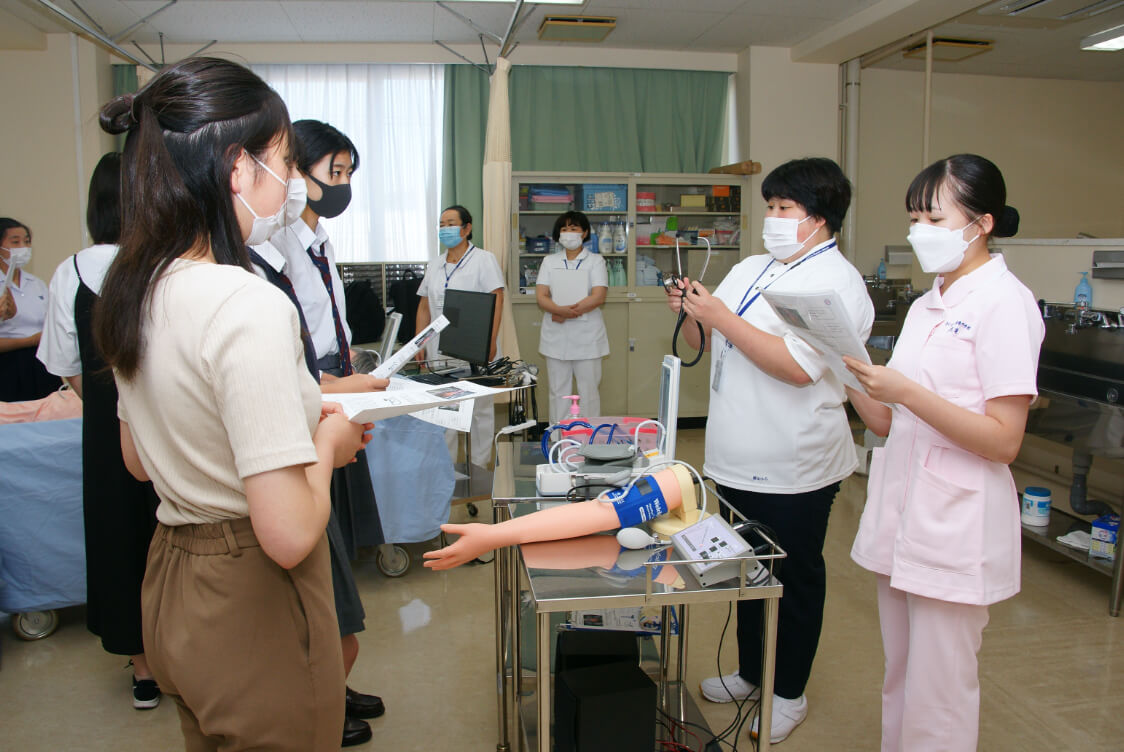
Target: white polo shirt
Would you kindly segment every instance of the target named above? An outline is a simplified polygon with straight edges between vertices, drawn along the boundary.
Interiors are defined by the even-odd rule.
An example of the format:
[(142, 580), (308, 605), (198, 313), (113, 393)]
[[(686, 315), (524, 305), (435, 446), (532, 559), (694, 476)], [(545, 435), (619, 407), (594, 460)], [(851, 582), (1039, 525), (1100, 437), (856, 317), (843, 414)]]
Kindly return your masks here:
[[(480, 292), (491, 292), (505, 287), (502, 270), (495, 255), (470, 243), (468, 249), (457, 263), (447, 263), (447, 252), (429, 263), (417, 294), (427, 299), (432, 321), (443, 313), (445, 290), (450, 289)], [(436, 359), (439, 348), (439, 338), (427, 345), (427, 357)], [(497, 358), (501, 347), (497, 341)]]
[[(609, 345), (601, 308), (599, 307), (578, 317), (561, 322), (554, 321), (551, 314), (544, 312), (540, 333), (539, 352), (545, 356), (562, 360), (583, 360), (602, 357), (609, 355)], [(559, 270), (575, 270), (586, 274), (586, 295), (590, 295), (595, 287), (609, 287), (606, 262), (602, 256), (583, 249), (575, 259), (567, 260), (565, 252), (549, 254), (541, 263), (536, 284), (549, 287), (553, 272)]]
[(8, 289), (17, 307), (17, 313), (13, 318), (0, 321), (0, 338), (9, 339), (18, 339), (31, 336), (42, 331), (46, 314), (48, 290), (47, 285), (39, 278), (21, 268), (19, 286), (12, 280)]
[(313, 232), (301, 218), (272, 236), (268, 243), (253, 248), (264, 258), (271, 259), (269, 249), (263, 250), (266, 245), (271, 245), (284, 256), (287, 265), (286, 274), (289, 278), (300, 303), (319, 359), (339, 352), (331, 301), (319, 269), (308, 256), (307, 250), (311, 248), (319, 256), (327, 259), (335, 301), (346, 338), (350, 344), (352, 334), (347, 322), (343, 283), (338, 274), (333, 247), (321, 222)]
[[(719, 390), (714, 390), (714, 372), (727, 340), (717, 329), (712, 332), (711, 385), (704, 470), (720, 484), (747, 491), (790, 494), (816, 490), (847, 477), (857, 468), (857, 458), (844, 407), (846, 392), (821, 355), (793, 333), (790, 326), (778, 317), (765, 300), (758, 296), (741, 317), (765, 333), (783, 337), (789, 352), (813, 382), (804, 386), (794, 386), (768, 375), (734, 347), (726, 355)], [(832, 290), (838, 293), (860, 340), (868, 339), (875, 313), (861, 275), (834, 246), (812, 258), (812, 254), (834, 242), (829, 241), (814, 248), (791, 264), (782, 264), (767, 254), (752, 256), (735, 265), (713, 294), (736, 312), (751, 285), (779, 292), (812, 292)]]
[[(63, 378), (76, 376), (82, 374), (82, 369), (75, 317), (75, 299), (80, 283), (79, 277), (95, 295), (99, 295), (106, 272), (117, 254), (118, 247), (114, 244), (98, 244), (85, 249), (66, 259), (57, 267), (50, 281), (45, 323), (36, 356), (43, 364), (48, 372)], [(77, 274), (74, 266), (76, 259), (78, 266)]]

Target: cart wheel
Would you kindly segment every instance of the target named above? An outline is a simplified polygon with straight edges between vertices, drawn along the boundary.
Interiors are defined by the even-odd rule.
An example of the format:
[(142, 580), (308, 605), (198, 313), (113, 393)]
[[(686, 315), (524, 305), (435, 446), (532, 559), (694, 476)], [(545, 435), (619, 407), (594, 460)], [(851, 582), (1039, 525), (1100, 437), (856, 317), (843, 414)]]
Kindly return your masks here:
[(20, 613), (13, 615), (11, 623), (16, 635), (24, 640), (32, 641), (42, 639), (52, 634), (58, 628), (59, 620), (57, 611), (53, 610)]
[(410, 569), (411, 561), (408, 551), (403, 547), (396, 545), (380, 546), (376, 553), (375, 562), (380, 572), (389, 577), (400, 577)]
[(475, 517), (478, 515), (479, 511), (477, 507), (474, 503), (470, 502), (465, 505), (468, 513), (471, 517)]

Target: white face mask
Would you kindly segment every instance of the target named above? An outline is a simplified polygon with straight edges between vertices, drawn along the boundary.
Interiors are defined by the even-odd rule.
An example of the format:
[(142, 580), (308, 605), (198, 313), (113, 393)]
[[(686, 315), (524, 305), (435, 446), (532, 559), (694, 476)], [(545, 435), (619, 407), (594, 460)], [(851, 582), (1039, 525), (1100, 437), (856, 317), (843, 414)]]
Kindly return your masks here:
[(288, 193), (289, 189), (288, 182), (273, 172), (270, 168), (255, 157), (246, 153), (275, 179), (286, 187), (286, 200), (273, 215), (264, 217), (257, 214), (240, 192), (234, 195), (251, 214), (254, 218), (252, 227), (249, 236), (244, 240), (247, 245), (258, 245), (265, 242), (284, 226), (288, 201)]
[(7, 250), (9, 253), (9, 263), (12, 268), (20, 268), (26, 265), (30, 261), (33, 249), (29, 246), (21, 247), (8, 249), (4, 248), (0, 248), (0, 250)]
[(576, 232), (560, 232), (559, 237), (559, 243), (567, 250), (574, 250), (580, 248), (582, 245), (582, 233)]
[(284, 206), (284, 226), (292, 225), (299, 219), (307, 203), (307, 184), (303, 177), (295, 177), (288, 180), (286, 202)]
[(799, 253), (811, 238), (811, 234), (804, 242), (797, 241), (798, 226), (812, 217), (809, 215), (799, 221), (794, 218), (772, 217), (765, 217), (764, 222), (762, 236), (766, 250), (777, 260), (783, 261)]
[(979, 219), (973, 220), (963, 227), (954, 230), (929, 224), (915, 223), (911, 225), (907, 238), (917, 257), (922, 270), (926, 273), (944, 274), (953, 271), (959, 267), (964, 259), (967, 248), (980, 236), (979, 232), (970, 240), (964, 240), (962, 231)]

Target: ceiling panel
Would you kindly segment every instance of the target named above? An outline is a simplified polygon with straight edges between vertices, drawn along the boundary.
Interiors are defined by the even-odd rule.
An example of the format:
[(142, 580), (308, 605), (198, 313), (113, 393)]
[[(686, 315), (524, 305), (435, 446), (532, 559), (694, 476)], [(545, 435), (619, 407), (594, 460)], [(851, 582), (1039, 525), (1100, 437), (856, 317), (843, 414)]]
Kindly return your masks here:
[(710, 28), (694, 41), (696, 46), (714, 51), (727, 51), (738, 52), (750, 46), (776, 46), (789, 47), (806, 38), (831, 26), (834, 22), (830, 19), (763, 15), (739, 15), (728, 17)]
[[(683, 11), (685, 4), (684, 0), (589, 0), (582, 8), (581, 15), (615, 15), (607, 10), (611, 7), (615, 12), (626, 11)], [(742, 5), (746, 0), (691, 0), (689, 6), (691, 10), (706, 13), (730, 13)], [(571, 13), (566, 6), (554, 6), (556, 14), (564, 15)]]
[(843, 20), (866, 8), (876, 4), (882, 0), (785, 0), (747, 0), (735, 10), (735, 15), (774, 17), (815, 18), (825, 18), (837, 20)]
[(364, 2), (353, 0), (325, 2), (309, 2), (301, 0), (282, 3), (284, 9), (303, 42), (381, 42), (426, 43), (433, 41), (434, 14), (441, 11), (434, 5), (427, 3), (395, 2)]
[[(204, 43), (214, 39), (224, 42), (251, 42), (286, 41), (299, 39), (297, 32), (277, 0), (228, 0), (218, 3), (207, 0), (181, 0), (175, 5), (170, 6), (134, 32), (128, 39), (151, 43), (158, 41), (158, 32), (164, 32), (166, 42), (193, 42)], [(161, 7), (164, 3), (145, 0), (126, 0), (125, 4), (142, 17)], [(92, 8), (84, 4), (88, 12), (97, 17)]]
[(605, 15), (618, 17), (617, 25), (608, 38), (604, 46), (679, 50), (690, 48), (696, 38), (729, 15), (724, 13), (716, 13), (679, 11), (632, 11), (625, 16), (627, 10), (615, 5), (603, 8)]

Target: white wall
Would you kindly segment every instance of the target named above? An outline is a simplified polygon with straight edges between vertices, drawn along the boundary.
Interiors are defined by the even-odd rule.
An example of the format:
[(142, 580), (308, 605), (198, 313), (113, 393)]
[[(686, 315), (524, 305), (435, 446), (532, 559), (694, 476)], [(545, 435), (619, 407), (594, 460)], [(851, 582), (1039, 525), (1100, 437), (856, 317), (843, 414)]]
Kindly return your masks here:
[[(930, 162), (954, 153), (973, 152), (988, 157), (1002, 169), (1008, 186), (1008, 203), (1021, 211), (1020, 238), (1073, 238), (1081, 231), (1100, 237), (1124, 237), (1124, 153), (1119, 134), (1124, 117), (1124, 96), (1120, 84), (1002, 77), (938, 74), (934, 76)], [(859, 187), (863, 202), (857, 215), (858, 267), (865, 273), (873, 272), (886, 244), (904, 244), (907, 227), (903, 193), (922, 166), (921, 135), (924, 79), (921, 73), (868, 69), (862, 72)], [(1088, 259), (1078, 264), (1072, 257), (1058, 257), (1050, 269), (1068, 280), (1080, 269), (1088, 269)]]
[(59, 262), (86, 245), (84, 214), (88, 178), (102, 153), (112, 148), (112, 140), (102, 135), (97, 125), (97, 109), (112, 91), (108, 56), (88, 42), (70, 34), (48, 34), (45, 50), (0, 50), (0, 100), (8, 104), (0, 121), (0, 143), (5, 143), (4, 164), (6, 179), (0, 181), (0, 216), (12, 217), (31, 226), (34, 252), (28, 271), (47, 280)]
[(738, 108), (742, 123), (739, 131), (739, 142), (743, 150), (740, 159), (762, 163), (762, 172), (751, 180), (751, 195), (743, 198), (743, 207), (749, 207), (748, 224), (742, 231), (750, 234), (753, 252), (764, 252), (760, 237), (763, 218), (763, 202), (760, 197), (760, 186), (765, 174), (786, 161), (800, 157), (823, 156), (839, 160), (838, 110), (839, 98), (838, 67), (830, 64), (792, 63), (788, 48), (753, 47), (738, 55)]

